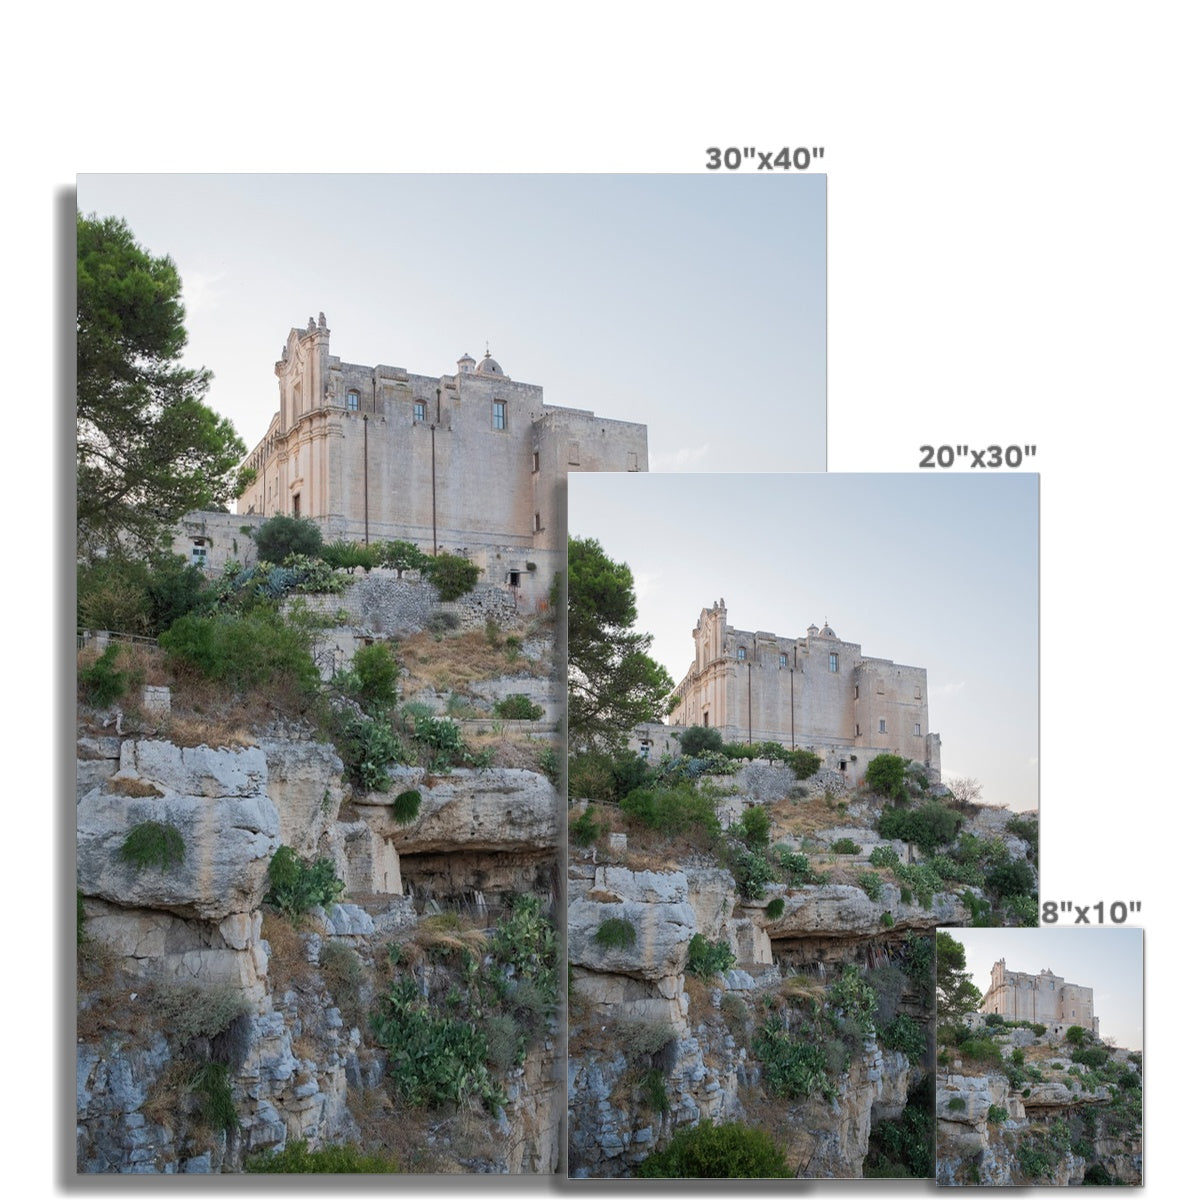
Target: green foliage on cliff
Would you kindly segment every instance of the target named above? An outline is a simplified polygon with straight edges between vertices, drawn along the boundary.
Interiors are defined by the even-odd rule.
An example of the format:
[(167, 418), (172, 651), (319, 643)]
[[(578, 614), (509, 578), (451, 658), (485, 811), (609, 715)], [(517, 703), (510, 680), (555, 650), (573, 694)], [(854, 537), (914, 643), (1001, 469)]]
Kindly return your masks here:
[(264, 1151), (248, 1157), (245, 1161), (245, 1169), (248, 1173), (329, 1174), (354, 1173), (382, 1174), (395, 1172), (396, 1168), (386, 1157), (361, 1151), (351, 1146), (338, 1145), (309, 1150), (307, 1140), (288, 1140), (280, 1151)]
[(639, 1166), (637, 1173), (642, 1178), (783, 1178), (793, 1175), (785, 1155), (766, 1132), (737, 1123), (717, 1125), (706, 1119), (694, 1127), (678, 1131), (665, 1149), (649, 1155)]
[(476, 585), (483, 570), (467, 559), (456, 555), (438, 555), (428, 561), (425, 571), (426, 576), (438, 591), (439, 597), (443, 602), (453, 601), (470, 592)]
[(890, 754), (882, 754), (873, 759), (868, 765), (865, 775), (865, 783), (870, 791), (889, 798), (898, 803), (904, 803), (908, 797), (905, 775), (907, 764), (907, 760), (899, 756)]
[(594, 934), (594, 940), (600, 945), (606, 948), (627, 948), (633, 946), (636, 940), (636, 928), (629, 920), (621, 918), (609, 918), (601, 923)]
[(326, 907), (335, 901), (344, 889), (344, 884), (336, 875), (336, 868), (331, 859), (320, 858), (308, 864), (290, 847), (285, 845), (276, 850), (268, 867), (269, 889), (263, 901), (294, 920), (314, 906)]
[(686, 971), (702, 979), (707, 980), (733, 966), (736, 961), (736, 957), (727, 941), (710, 941), (702, 934), (696, 932), (690, 940)]
[(171, 824), (157, 821), (145, 821), (134, 826), (126, 836), (118, 853), (121, 860), (141, 870), (156, 866), (162, 873), (183, 862), (186, 851), (185, 841), (179, 830)]

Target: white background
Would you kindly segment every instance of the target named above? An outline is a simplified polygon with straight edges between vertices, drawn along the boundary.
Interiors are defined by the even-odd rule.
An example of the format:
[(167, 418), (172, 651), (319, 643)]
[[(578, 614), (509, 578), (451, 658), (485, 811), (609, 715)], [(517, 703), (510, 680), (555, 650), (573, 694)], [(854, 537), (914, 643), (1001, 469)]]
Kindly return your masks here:
[[(199, 7), (112, 3), (7, 18), (5, 316), (9, 445), (5, 615), (11, 663), (4, 698), (10, 764), (6, 949), (6, 1171), (22, 1193), (63, 1188), (61, 954), (71, 914), (51, 912), (66, 823), (49, 765), (62, 757), (48, 717), (63, 673), (54, 595), (71, 580), (51, 574), (54, 512), (63, 508), (63, 336), (55, 199), (80, 170), (702, 171), (707, 145), (824, 145), (829, 184), (829, 468), (836, 470), (915, 470), (920, 443), (1035, 443), (1042, 480), (1041, 737), (1044, 898), (1142, 900), (1147, 962), (1146, 1181), (1161, 1191), (1191, 1175), (1183, 1074), (1170, 1057), (1180, 1019), (1174, 973), (1187, 956), (1195, 828), (1192, 472), (1197, 334), (1196, 35), (1184, 5), (1037, 4), (516, 6), (453, 4), (381, 19), (365, 4), (209, 4)], [(955, 564), (927, 545), (930, 588), (955, 587)], [(839, 1194), (876, 1194), (866, 1183)]]

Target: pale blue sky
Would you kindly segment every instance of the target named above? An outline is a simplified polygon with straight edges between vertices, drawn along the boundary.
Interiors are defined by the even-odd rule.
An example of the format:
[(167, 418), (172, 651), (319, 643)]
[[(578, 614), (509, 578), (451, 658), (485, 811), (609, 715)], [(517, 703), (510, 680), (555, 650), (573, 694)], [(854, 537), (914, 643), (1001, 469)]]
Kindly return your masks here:
[(182, 275), (190, 340), (186, 360), (215, 372), (209, 403), (232, 420), (250, 448), (261, 437), (278, 402), (273, 366), (290, 329), (324, 310), (331, 330), (331, 352), (347, 362), (400, 365), (419, 375), (451, 373), (464, 350), (480, 359), (486, 345), (513, 379), (543, 385), (546, 402), (648, 424), (652, 470), (819, 470), (825, 467), (825, 177), (814, 175), (527, 175), (80, 175), (77, 187), (82, 212), (125, 217), (136, 238), (155, 254), (171, 254)]
[(678, 681), (693, 658), (692, 631), (703, 607), (724, 596), (731, 626), (794, 637), (827, 620), (841, 639), (862, 644), (863, 654), (928, 669), (930, 728), (942, 735), (943, 777), (971, 776), (983, 783), (983, 801), (1028, 811), (1038, 805), (1038, 476), (768, 474), (571, 474), (568, 523), (573, 536), (596, 537), (612, 558), (629, 563), (636, 581), (640, 627), (654, 636), (652, 651)]
[[(1114, 925), (1084, 927), (1066, 923), (1074, 921), (1074, 914), (1066, 914), (1059, 925), (1030, 929), (950, 929), (946, 931), (965, 947), (968, 970), (982, 993), (988, 989), (992, 964), (1004, 957), (1008, 969), (1035, 975), (1046, 968), (1073, 984), (1092, 987), (1094, 1014), (1099, 1018), (1101, 1038), (1113, 1037), (1117, 1045), (1130, 1050), (1143, 1049), (1143, 941), (1141, 929)], [(1141, 914), (1131, 914), (1132, 921), (1141, 921)]]

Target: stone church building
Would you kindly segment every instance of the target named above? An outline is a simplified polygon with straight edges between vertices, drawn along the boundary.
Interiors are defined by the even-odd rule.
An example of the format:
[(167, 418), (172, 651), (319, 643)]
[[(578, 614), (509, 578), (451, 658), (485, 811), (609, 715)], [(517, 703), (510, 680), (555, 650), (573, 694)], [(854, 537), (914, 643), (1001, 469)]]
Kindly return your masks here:
[(1061, 1037), (1071, 1025), (1078, 1025), (1099, 1036), (1099, 1024), (1093, 1009), (1093, 988), (1069, 983), (1046, 968), (1036, 975), (1008, 970), (1003, 958), (992, 966), (990, 983), (980, 1007), (981, 1014), (996, 1013), (1008, 1020), (1025, 1020), (1046, 1025), (1051, 1033)]
[[(521, 609), (543, 605), (565, 548), (566, 475), (570, 471), (643, 471), (647, 469), (647, 426), (599, 417), (590, 411), (547, 405), (540, 386), (512, 379), (488, 352), (479, 362), (465, 353), (451, 374), (419, 376), (400, 366), (352, 364), (330, 354), (330, 332), (323, 313), (304, 328), (292, 328), (275, 366), (280, 400), (266, 432), (247, 460), (255, 475), (236, 505), (242, 522), (281, 513), (315, 520), (327, 541), (413, 541), (425, 552), (462, 553), (484, 568), (483, 581), (513, 589)], [(209, 521), (201, 541), (221, 522)], [(219, 551), (220, 530), (211, 551)], [(209, 552), (207, 566), (218, 566)]]
[(861, 645), (844, 641), (828, 626), (811, 625), (801, 638), (731, 628), (723, 599), (702, 610), (693, 634), (696, 657), (676, 689), (679, 701), (668, 719), (672, 726), (716, 726), (727, 741), (777, 742), (789, 749), (809, 749), (824, 755), (827, 767), (839, 770), (852, 785), (862, 778), (871, 759), (882, 753), (896, 754), (925, 765), (932, 781), (940, 781), (940, 735), (929, 731), (927, 670), (863, 655)]

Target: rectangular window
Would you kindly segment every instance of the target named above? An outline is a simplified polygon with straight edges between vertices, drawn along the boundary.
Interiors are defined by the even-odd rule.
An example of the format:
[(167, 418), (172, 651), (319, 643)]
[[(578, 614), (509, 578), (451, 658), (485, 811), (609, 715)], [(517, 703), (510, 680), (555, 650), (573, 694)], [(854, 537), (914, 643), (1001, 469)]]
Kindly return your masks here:
[(919, 723), (914, 723), (913, 732), (914, 736), (920, 736), (921, 732), (921, 727)]
[(192, 551), (192, 564), (197, 567), (204, 568), (206, 561), (206, 544), (203, 539), (197, 539), (193, 542)]
[(540, 532), (543, 528), (540, 512), (536, 512), (534, 516), (534, 532)]
[(580, 443), (577, 441), (569, 441), (568, 446), (568, 465), (580, 465)]
[(501, 400), (495, 400), (492, 406), (492, 424), (494, 430), (506, 430), (506, 403)]
[(788, 655), (785, 653), (779, 653), (779, 665), (782, 667), (787, 667), (788, 663)]
[(426, 406), (424, 401), (419, 400), (414, 402), (413, 411), (413, 415), (414, 423), (423, 423), (426, 419)]
[(509, 586), (516, 588), (520, 586), (520, 575), (519, 571), (509, 571)]
[(886, 723), (884, 719), (880, 719), (879, 724), (879, 733), (886, 733)]
[(540, 453), (536, 450), (533, 454), (533, 465), (532, 469), (533, 473), (538, 473), (540, 470)]
[(737, 661), (745, 661), (746, 657), (746, 649), (740, 646), (737, 650)]
[(300, 494), (296, 493), (292, 498), (293, 517), (299, 518), (301, 514), (301, 503)]
[(829, 656), (829, 669), (831, 673), (838, 673), (838, 654), (831, 652)]
[(360, 396), (358, 391), (351, 390), (346, 393), (346, 406), (349, 411), (358, 411), (360, 406)]
[(631, 451), (627, 453), (627, 471), (635, 472), (639, 470), (638, 461), (638, 457), (636, 452)]
[(859, 724), (856, 724), (855, 731), (855, 736), (857, 737), (861, 736), (861, 729)]

